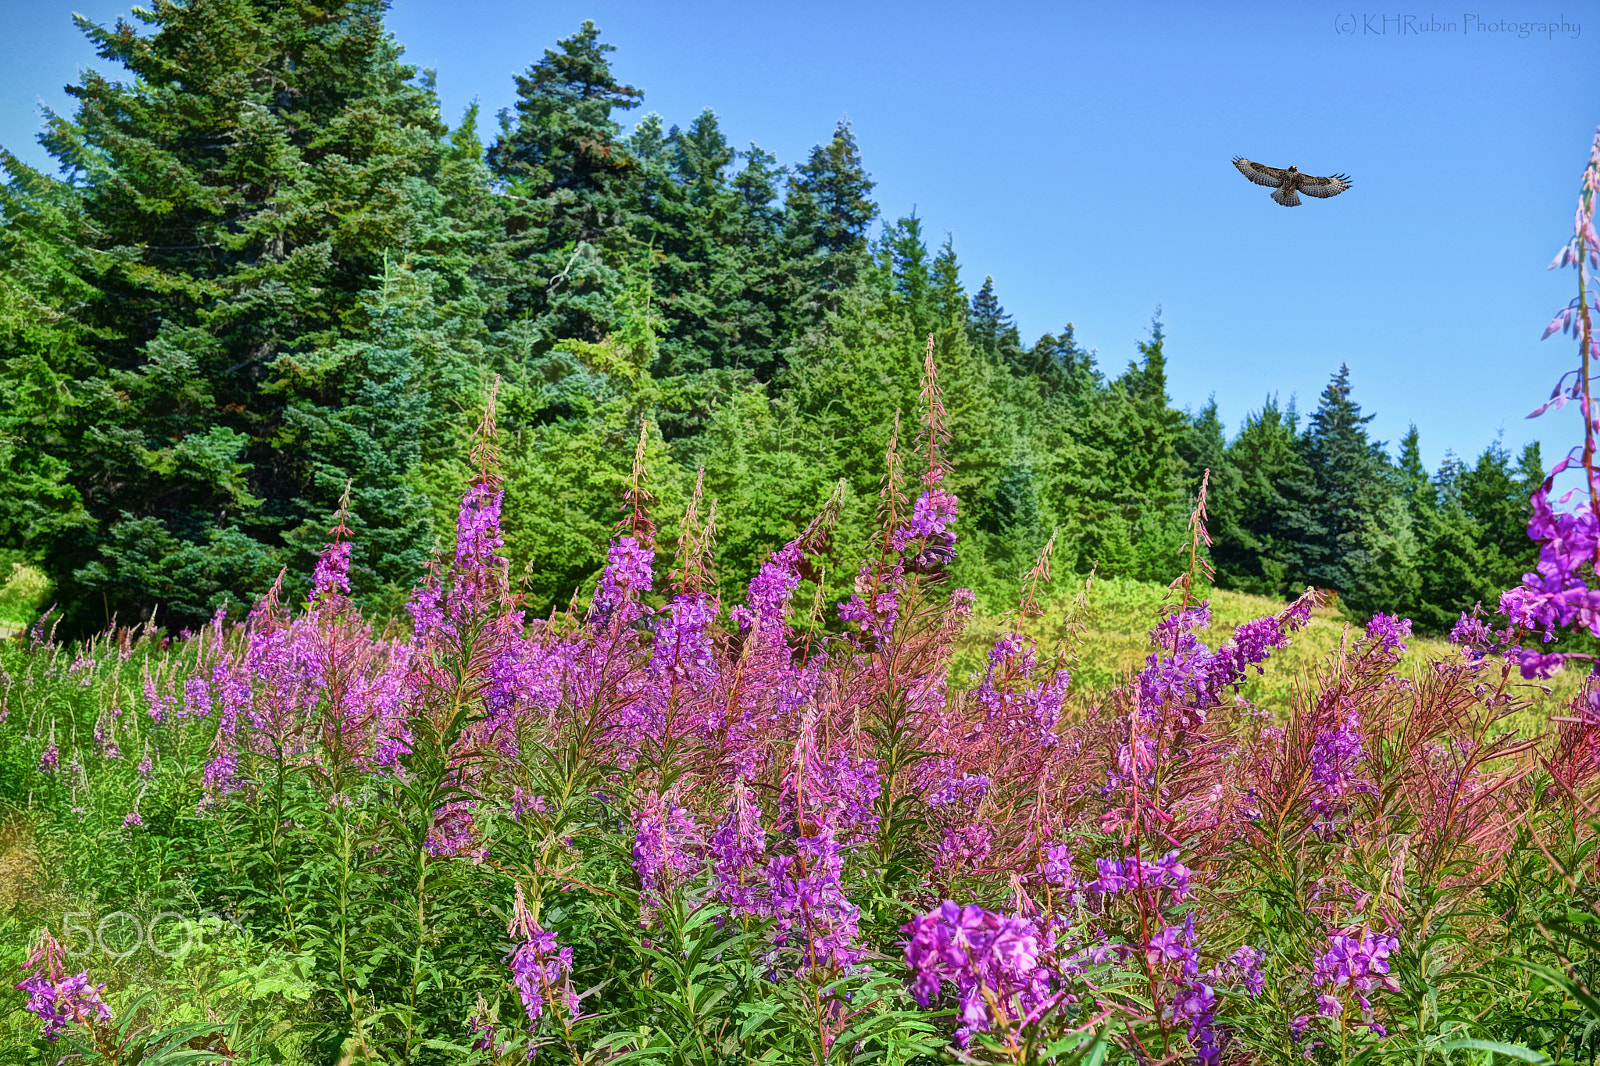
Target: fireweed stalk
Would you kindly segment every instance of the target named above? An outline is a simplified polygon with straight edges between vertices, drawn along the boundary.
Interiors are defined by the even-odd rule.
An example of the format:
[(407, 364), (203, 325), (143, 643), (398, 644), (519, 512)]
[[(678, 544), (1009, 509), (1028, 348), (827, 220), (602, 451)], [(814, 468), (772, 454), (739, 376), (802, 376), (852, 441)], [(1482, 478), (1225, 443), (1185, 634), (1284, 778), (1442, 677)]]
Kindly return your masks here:
[[(1571, 236), (1548, 267), (1574, 266), (1578, 275), (1578, 295), (1547, 325), (1542, 340), (1559, 332), (1577, 340), (1579, 351), (1579, 367), (1562, 375), (1548, 400), (1528, 415), (1531, 419), (1576, 399), (1583, 422), (1583, 441), (1555, 464), (1532, 499), (1533, 511), (1528, 534), (1541, 545), (1535, 571), (1525, 575), (1522, 585), (1503, 594), (1499, 608), (1514, 626), (1550, 643), (1561, 629), (1576, 626), (1600, 637), (1600, 587), (1591, 587), (1589, 575), (1600, 572), (1600, 478), (1594, 465), (1600, 417), (1592, 402), (1593, 364), (1600, 355), (1593, 329), (1594, 293), (1592, 270), (1600, 268), (1600, 240), (1595, 231), (1596, 196), (1600, 191), (1600, 134), (1597, 130), (1582, 183)], [(1574, 467), (1581, 469), (1587, 501), (1570, 512), (1556, 512), (1551, 503), (1555, 477)], [(1516, 652), (1524, 677), (1550, 677), (1570, 658), (1589, 659), (1578, 653), (1546, 653), (1527, 647)], [(1577, 490), (1569, 489), (1557, 502), (1567, 503)]]

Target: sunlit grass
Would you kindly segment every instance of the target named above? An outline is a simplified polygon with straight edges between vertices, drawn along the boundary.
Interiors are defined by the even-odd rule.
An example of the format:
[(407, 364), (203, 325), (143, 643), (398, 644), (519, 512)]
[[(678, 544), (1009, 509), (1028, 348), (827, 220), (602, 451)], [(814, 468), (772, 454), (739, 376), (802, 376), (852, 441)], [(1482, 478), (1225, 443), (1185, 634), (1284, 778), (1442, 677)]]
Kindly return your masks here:
[[(1165, 585), (1122, 578), (1096, 578), (1089, 587), (1083, 608), (1077, 603), (1082, 582), (1060, 581), (1042, 616), (1026, 619), (1023, 630), (1039, 639), (1043, 648), (1061, 647), (1070, 664), (1074, 687), (1079, 693), (1108, 691), (1126, 675), (1141, 668), (1151, 651), (1148, 634), (1171, 595)], [(1252, 676), (1241, 692), (1257, 706), (1287, 717), (1297, 684), (1337, 654), (1343, 644), (1361, 637), (1362, 628), (1334, 607), (1321, 607), (1288, 648), (1274, 651), (1263, 675)], [(1537, 684), (1515, 681), (1517, 694), (1532, 703), (1507, 721), (1526, 736), (1542, 732), (1550, 715), (1560, 713), (1580, 687), (1583, 671), (1570, 668), (1548, 682)], [(1225, 642), (1243, 622), (1281, 611), (1286, 604), (1275, 599), (1221, 589), (1208, 589), (1198, 597), (1210, 600), (1213, 623), (1205, 642), (1213, 648)], [(994, 615), (975, 614), (956, 651), (951, 679), (959, 687), (973, 686), (981, 677), (989, 649), (1008, 621)], [(1431, 661), (1460, 654), (1446, 639), (1414, 636), (1397, 673), (1417, 679)]]

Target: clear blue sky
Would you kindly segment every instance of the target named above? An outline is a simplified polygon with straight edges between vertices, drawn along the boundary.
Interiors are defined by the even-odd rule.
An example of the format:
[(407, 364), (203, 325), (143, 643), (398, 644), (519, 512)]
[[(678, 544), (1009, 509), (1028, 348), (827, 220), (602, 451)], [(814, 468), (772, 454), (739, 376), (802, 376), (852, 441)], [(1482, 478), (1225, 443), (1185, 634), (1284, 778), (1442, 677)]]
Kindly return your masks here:
[[(1199, 407), (1214, 393), (1230, 431), (1272, 391), (1310, 411), (1333, 370), (1348, 362), (1357, 398), (1391, 447), (1415, 420), (1430, 467), (1449, 449), (1473, 458), (1501, 431), (1512, 451), (1539, 435), (1549, 462), (1581, 425), (1570, 409), (1529, 424), (1523, 419), (1575, 359), (1575, 343), (1537, 340), (1547, 320), (1575, 294), (1575, 273), (1544, 268), (1569, 233), (1581, 170), (1600, 115), (1600, 1), (1540, 0), (1460, 12), (1336, 10), (1331, 4), (812, 2), (801, 4), (640, 0), (395, 0), (388, 22), (412, 61), (435, 70), (447, 122), (476, 97), (490, 116), (514, 100), (512, 77), (589, 17), (599, 23), (619, 78), (646, 91), (644, 107), (623, 116), (629, 124), (651, 110), (681, 125), (709, 106), (734, 144), (757, 143), (791, 164), (849, 117), (886, 217), (918, 211), (935, 241), (951, 231), (972, 290), (989, 274), (1027, 341), (1070, 321), (1113, 373), (1131, 357), (1158, 304), (1166, 324), (1170, 392), (1179, 406)], [(128, 7), (110, 0), (0, 0), (8, 31), (0, 49), (0, 142), (39, 164), (37, 105), (68, 106), (62, 87), (96, 59), (69, 22), (72, 9), (107, 23)], [(1228, 165), (1233, 154), (1314, 173), (1348, 172), (1355, 188), (1338, 198), (1284, 210)]]

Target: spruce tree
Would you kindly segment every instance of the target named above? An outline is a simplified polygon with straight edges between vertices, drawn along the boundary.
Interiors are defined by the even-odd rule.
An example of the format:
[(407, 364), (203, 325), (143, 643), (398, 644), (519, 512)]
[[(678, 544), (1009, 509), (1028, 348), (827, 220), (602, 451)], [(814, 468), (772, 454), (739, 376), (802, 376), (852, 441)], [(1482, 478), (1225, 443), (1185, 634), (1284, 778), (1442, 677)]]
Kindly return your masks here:
[(1050, 497), (1063, 518), (1071, 543), (1077, 543), (1079, 569), (1098, 563), (1103, 574), (1169, 581), (1179, 565), (1178, 552), (1186, 536), (1186, 519), (1191, 499), (1186, 489), (1186, 465), (1177, 450), (1185, 416), (1169, 407), (1166, 393), (1164, 336), (1159, 318), (1154, 318), (1150, 339), (1137, 345), (1141, 356), (1123, 375), (1100, 390), (1083, 415), (1066, 419), (1058, 444), (1050, 449), (1052, 472)]
[(930, 273), (930, 296), (936, 315), (945, 323), (958, 318), (965, 326), (968, 310), (968, 302), (966, 293), (960, 281), (960, 264), (953, 245), (953, 237), (948, 234), (933, 262)]
[(1230, 459), (1224, 432), (1214, 395), (1197, 414), (1187, 416), (1176, 443), (1178, 454), (1185, 464), (1187, 485), (1191, 495), (1197, 493), (1202, 480), (1209, 472), (1208, 491), (1208, 531), (1213, 543), (1210, 556), (1220, 581), (1228, 570), (1246, 564), (1248, 534), (1240, 526), (1243, 504), (1243, 475)]
[(86, 278), (79, 246), (91, 239), (76, 195), (70, 187), (47, 178), (0, 149), (0, 164), (11, 177), (0, 189), (0, 339), (0, 505), (0, 580), (9, 572), (11, 561), (43, 561), (51, 546), (92, 522), (73, 476), (75, 427), (81, 417), (72, 384), (74, 377), (93, 370), (85, 329), (66, 309), (94, 299), (97, 294)]
[(1342, 365), (1325, 389), (1301, 441), (1301, 450), (1314, 487), (1315, 499), (1300, 501), (1298, 506), (1314, 512), (1317, 532), (1301, 542), (1304, 572), (1310, 582), (1348, 595), (1361, 591), (1362, 575), (1372, 564), (1365, 534), (1385, 492), (1382, 448), (1368, 439), (1366, 427), (1374, 415), (1363, 415), (1351, 396), (1348, 365)]
[(1239, 473), (1235, 540), (1224, 540), (1213, 546), (1219, 582), (1228, 587), (1266, 595), (1290, 596), (1304, 587), (1303, 544), (1322, 535), (1322, 527), (1316, 522), (1315, 489), (1298, 445), (1299, 431), (1292, 401), (1287, 409), (1280, 408), (1275, 397), (1269, 397), (1259, 412), (1250, 414), (1227, 450), (1230, 463)]
[(886, 227), (880, 243), (881, 252), (891, 279), (891, 299), (896, 310), (906, 318), (913, 335), (925, 336), (942, 323), (933, 292), (934, 276), (922, 230), (922, 224), (914, 209), (911, 214)]
[(992, 276), (986, 276), (984, 283), (972, 298), (969, 322), (969, 333), (973, 349), (993, 361), (1011, 364), (1018, 362), (1023, 354), (1019, 333), (1010, 316), (1001, 305), (996, 294)]
[(864, 169), (855, 137), (847, 121), (839, 122), (829, 143), (815, 146), (806, 162), (797, 166), (789, 182), (785, 206), (786, 256), (790, 263), (790, 330), (795, 331), (819, 323), (824, 312), (839, 310), (843, 292), (852, 286), (868, 265), (868, 228), (879, 212), (869, 195), (875, 185)]
[(1495, 560), (1484, 555), (1484, 526), (1467, 509), (1463, 489), (1467, 470), (1456, 455), (1448, 450), (1434, 481), (1437, 508), (1420, 555), (1420, 586), (1414, 620), (1422, 631), (1442, 632), (1451, 628), (1463, 612), (1472, 610), (1477, 604), (1491, 605), (1497, 603), (1500, 589), (1491, 575)]
[[(389, 259), (451, 242), (438, 197), (426, 192), (441, 167), (444, 131), (431, 88), (405, 65), (374, 4), (195, 0), (135, 13), (148, 30), (121, 23), (109, 30), (78, 19), (102, 58), (124, 66), (132, 77), (118, 82), (90, 69), (69, 92), (79, 105), (73, 117), (50, 115), (42, 141), (67, 171), (88, 237), (77, 269), (94, 296), (71, 311), (87, 342), (74, 396), (82, 415), (67, 434), (77, 489), (95, 528), (56, 538), (49, 550), (51, 568), (80, 624), (102, 624), (102, 610), (132, 621), (167, 603), (173, 620), (192, 625), (222, 603), (253, 600), (282, 565), (319, 542), (352, 468), (332, 477), (290, 412), (343, 409), (356, 401), (338, 364), (361, 329), (369, 289)], [(415, 578), (414, 556), (407, 551), (371, 557), (366, 575), (380, 583), (407, 585)], [(391, 519), (375, 510), (362, 518), (375, 529)]]
[(613, 114), (639, 106), (643, 92), (616, 79), (607, 57), (616, 46), (601, 43), (595, 23), (586, 20), (575, 35), (562, 40), (515, 79), (518, 99), (513, 110), (500, 113), (500, 134), (486, 152), (487, 163), (511, 205), (504, 224), (511, 244), (506, 254), (517, 270), (507, 314), (521, 348), (545, 351), (559, 338), (577, 338), (596, 343), (613, 329), (611, 291), (620, 285), (619, 267), (631, 248), (638, 161), (619, 137), (620, 127)]

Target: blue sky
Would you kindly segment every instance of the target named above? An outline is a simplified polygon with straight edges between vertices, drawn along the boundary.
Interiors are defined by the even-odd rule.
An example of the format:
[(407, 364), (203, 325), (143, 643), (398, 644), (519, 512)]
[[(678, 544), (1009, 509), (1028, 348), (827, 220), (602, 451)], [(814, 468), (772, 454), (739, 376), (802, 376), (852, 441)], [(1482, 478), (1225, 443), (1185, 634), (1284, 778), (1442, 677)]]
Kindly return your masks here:
[[(1472, 458), (1500, 433), (1513, 451), (1538, 435), (1551, 462), (1581, 427), (1572, 410), (1523, 421), (1575, 359), (1575, 343), (1538, 339), (1548, 319), (1575, 294), (1575, 273), (1544, 268), (1569, 233), (1580, 173), (1600, 114), (1600, 3), (1551, 0), (1457, 11), (1337, 9), (1330, 4), (849, 3), (649, 2), (645, 0), (395, 0), (388, 21), (411, 61), (435, 69), (447, 122), (477, 98), (490, 115), (514, 101), (512, 77), (589, 17), (600, 25), (619, 78), (646, 91), (629, 124), (651, 110), (680, 125), (711, 107), (734, 144), (756, 143), (794, 164), (842, 118), (851, 120), (886, 217), (917, 210), (935, 241), (952, 232), (971, 289), (988, 273), (1028, 341), (1069, 321), (1111, 372), (1130, 359), (1158, 304), (1166, 324), (1170, 392), (1179, 406), (1199, 407), (1214, 393), (1230, 431), (1271, 392), (1309, 412), (1332, 372), (1345, 361), (1376, 436), (1393, 444), (1415, 420), (1430, 467), (1450, 448)], [(78, 67), (99, 63), (69, 21), (73, 9), (107, 23), (128, 7), (106, 0), (1, 0), (9, 31), (0, 47), (0, 142), (38, 164), (38, 103), (64, 109)], [(1228, 165), (1236, 153), (1272, 165), (1351, 174), (1355, 187), (1338, 198), (1284, 210)]]

